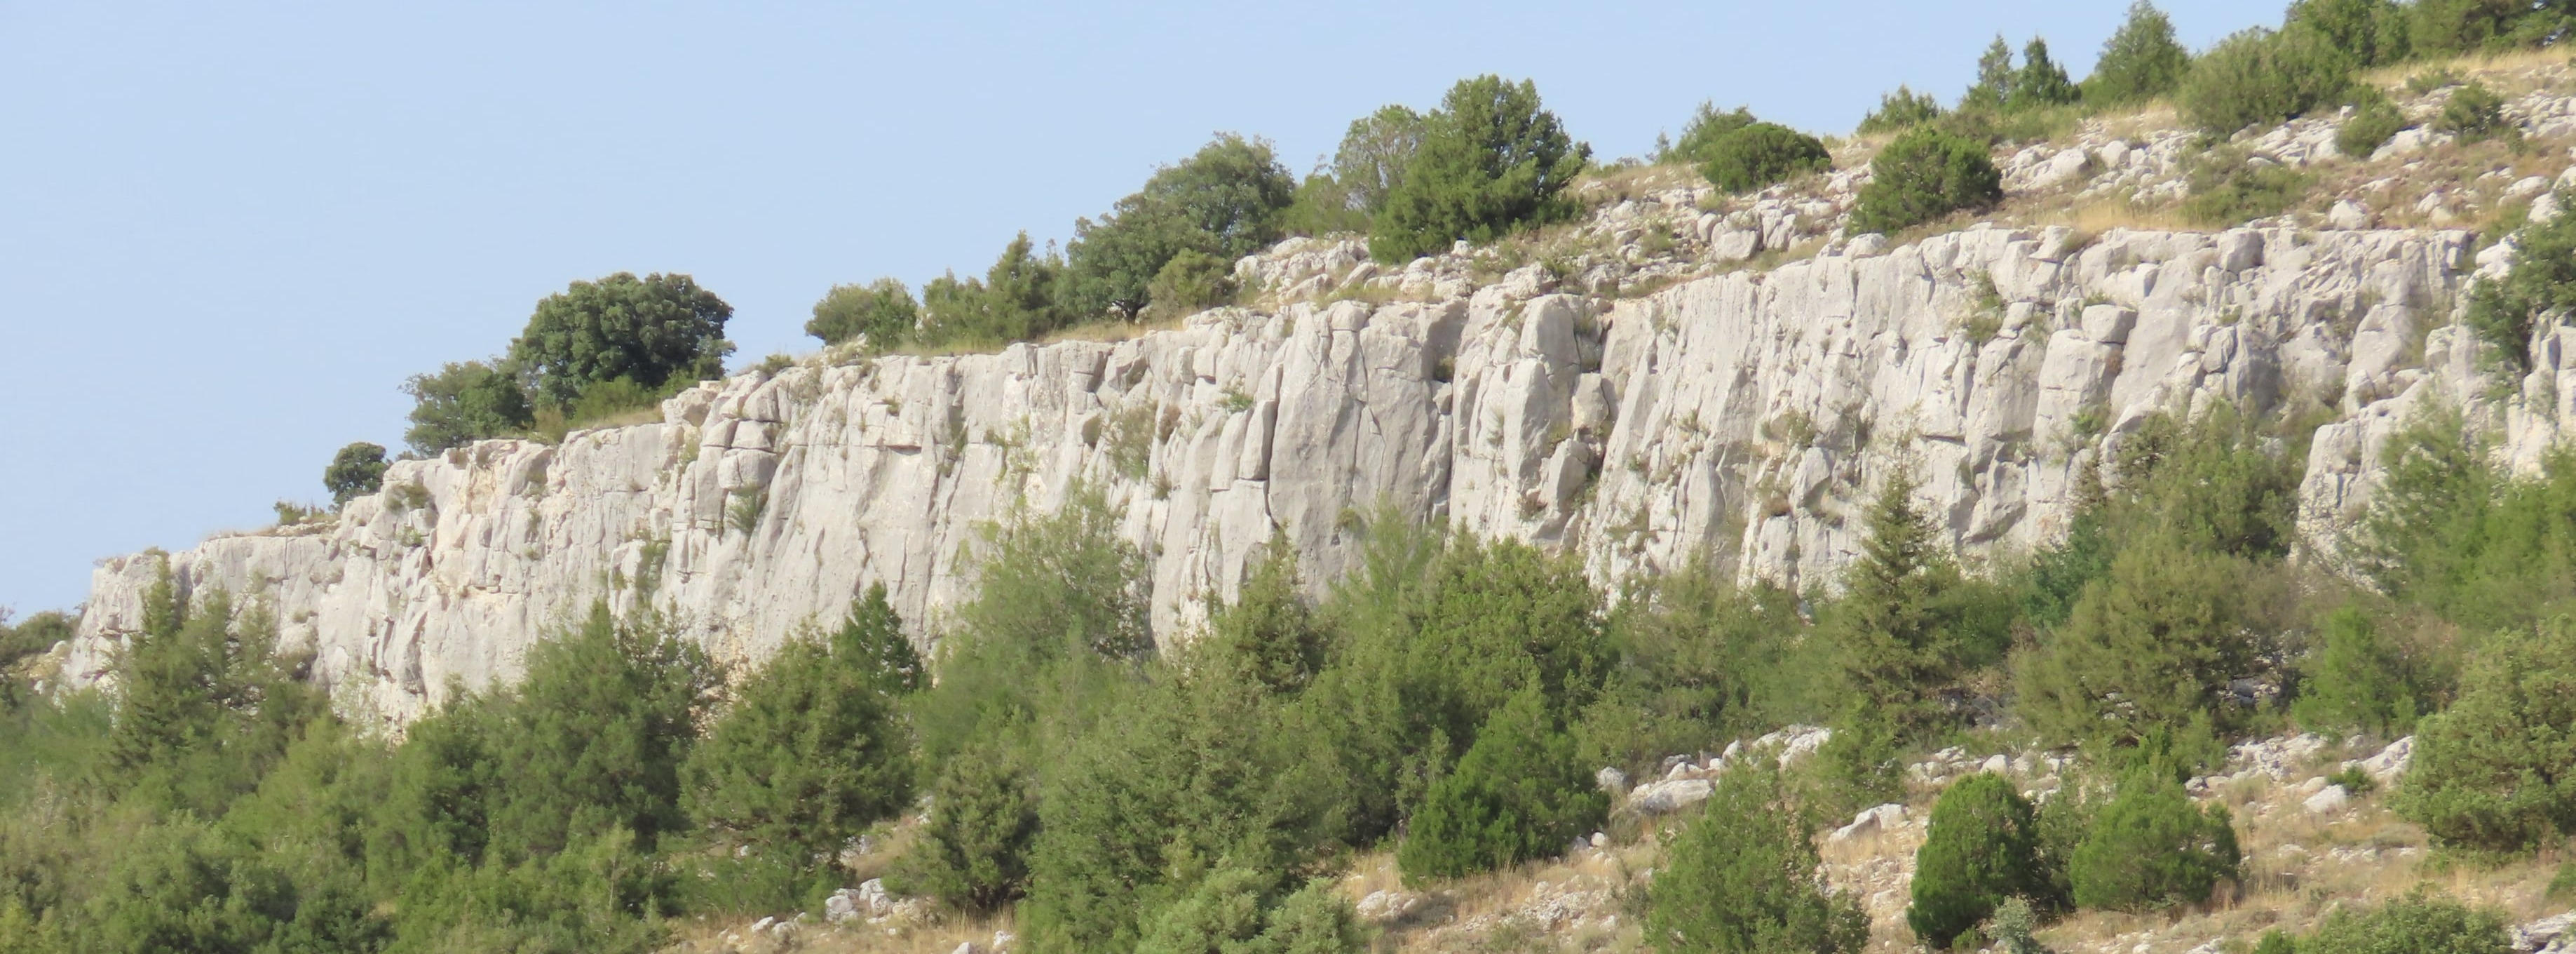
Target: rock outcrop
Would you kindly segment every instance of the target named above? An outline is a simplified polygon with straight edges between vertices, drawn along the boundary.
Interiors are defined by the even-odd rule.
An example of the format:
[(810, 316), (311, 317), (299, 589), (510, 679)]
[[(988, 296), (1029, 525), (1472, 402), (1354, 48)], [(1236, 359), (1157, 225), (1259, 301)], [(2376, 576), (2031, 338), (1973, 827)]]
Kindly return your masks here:
[[(2080, 472), (2152, 414), (2229, 402), (2260, 411), (2309, 400), (2346, 415), (2317, 434), (2302, 515), (2318, 533), (2357, 512), (2382, 445), (2413, 407), (2435, 400), (2483, 407), (2473, 339), (2452, 324), (2468, 237), (2461, 232), (2262, 229), (2182, 233), (1981, 227), (1897, 247), (1858, 240), (1809, 260), (1697, 278), (1622, 300), (1588, 296), (1536, 264), (1475, 284), (1456, 255), (1383, 277), (1420, 298), (1219, 309), (1128, 341), (1015, 345), (995, 354), (828, 359), (706, 383), (664, 403), (662, 422), (573, 433), (558, 446), (493, 440), (391, 467), (382, 493), (352, 501), (334, 521), (209, 540), (189, 552), (127, 556), (101, 565), (66, 672), (73, 682), (103, 677), (164, 559), (184, 592), (258, 593), (347, 707), (402, 722), (462, 683), (511, 677), (529, 644), (603, 600), (619, 612), (658, 608), (723, 659), (758, 659), (802, 623), (835, 620), (869, 583), (883, 582), (926, 638), (972, 584), (978, 526), (1094, 486), (1123, 511), (1123, 533), (1151, 556), (1155, 630), (1182, 638), (1212, 595), (1229, 597), (1249, 554), (1276, 534), (1293, 544), (1313, 581), (1331, 581), (1354, 563), (1365, 523), (1384, 513), (1575, 552), (1601, 583), (1706, 561), (1795, 586), (1826, 580), (1855, 553), (1862, 502), (1894, 468), (1909, 468), (1958, 551), (1973, 561), (2025, 553), (2061, 532)], [(2507, 454), (2532, 461), (2576, 408), (2576, 352), (2550, 332), (2519, 398), (2483, 413), (2509, 423)], [(1350, 249), (1302, 240), (1282, 249), (1328, 269), (1375, 269)]]

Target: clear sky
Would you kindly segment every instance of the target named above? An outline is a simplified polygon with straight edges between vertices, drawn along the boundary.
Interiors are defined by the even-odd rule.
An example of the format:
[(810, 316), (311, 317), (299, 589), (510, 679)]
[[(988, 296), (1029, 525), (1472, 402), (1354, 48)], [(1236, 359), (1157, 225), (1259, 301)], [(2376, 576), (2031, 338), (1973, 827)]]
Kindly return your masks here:
[[(738, 362), (811, 347), (800, 326), (829, 285), (895, 275), (916, 287), (947, 267), (979, 274), (1016, 230), (1055, 240), (1221, 129), (1268, 137), (1302, 174), (1352, 119), (1390, 101), (1429, 108), (1455, 78), (1489, 72), (1535, 79), (1548, 105), (1603, 158), (1643, 153), (1705, 98), (1818, 132), (1845, 131), (1899, 82), (1955, 99), (1993, 34), (2042, 35), (2080, 79), (2128, 0), (1864, 1), (1595, 4), (1518, 2), (1057, 4), (35, 3), (0, 0), (0, 349), (12, 370), (0, 419), (0, 604), (28, 612), (78, 604), (97, 558), (268, 523), (272, 500), (320, 498), (319, 472), (334, 449), (355, 439), (399, 447), (408, 374), (501, 351), (540, 298), (572, 281), (622, 270), (688, 272), (734, 305)], [(2279, 20), (2279, 4), (2172, 0), (2162, 4), (2195, 49), (2241, 27)]]

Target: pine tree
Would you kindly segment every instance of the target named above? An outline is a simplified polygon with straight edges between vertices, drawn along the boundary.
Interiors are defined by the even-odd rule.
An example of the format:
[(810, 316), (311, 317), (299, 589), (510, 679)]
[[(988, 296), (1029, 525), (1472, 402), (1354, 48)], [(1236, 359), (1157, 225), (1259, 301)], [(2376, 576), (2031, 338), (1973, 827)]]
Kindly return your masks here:
[(2169, 17), (2146, 0), (2136, 0), (2128, 11), (2127, 19), (2105, 44), (2092, 74), (2083, 82), (2082, 98), (2093, 106), (2117, 106), (2172, 94), (2191, 65), (2189, 53), (2177, 40)]

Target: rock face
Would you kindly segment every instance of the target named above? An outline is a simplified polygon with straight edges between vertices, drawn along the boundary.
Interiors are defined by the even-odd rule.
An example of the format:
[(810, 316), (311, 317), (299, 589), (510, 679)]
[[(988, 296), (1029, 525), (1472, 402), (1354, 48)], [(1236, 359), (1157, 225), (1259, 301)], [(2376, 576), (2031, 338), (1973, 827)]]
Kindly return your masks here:
[[(1353, 565), (1365, 522), (1385, 513), (1575, 552), (1600, 583), (1707, 561), (1793, 586), (1830, 579), (1856, 553), (1863, 501), (1895, 467), (1911, 468), (1956, 550), (1972, 559), (2024, 553), (2062, 532), (2078, 473), (2157, 410), (2200, 411), (2221, 400), (2264, 411), (2302, 394), (2335, 402), (2348, 417), (2319, 431), (2302, 504), (2312, 529), (2330, 528), (2366, 501), (2380, 447), (2418, 404), (2483, 401), (2471, 337), (2450, 325), (2467, 236), (2457, 232), (2251, 230), (2103, 235), (1982, 227), (1908, 244), (1705, 277), (1617, 301), (1564, 292), (1539, 265), (1482, 284), (1419, 264), (1398, 275), (1420, 300), (1219, 309), (1128, 341), (1015, 345), (997, 354), (821, 361), (704, 384), (663, 404), (663, 422), (573, 433), (558, 446), (494, 440), (390, 468), (383, 493), (353, 501), (334, 522), (214, 539), (165, 559), (183, 593), (259, 593), (346, 708), (401, 723), (442, 698), (451, 679), (471, 686), (514, 676), (529, 645), (604, 600), (616, 613), (658, 608), (723, 660), (761, 659), (802, 623), (835, 621), (869, 584), (883, 582), (926, 641), (973, 582), (977, 527), (1025, 507), (1047, 512), (1087, 485), (1122, 509), (1124, 534), (1151, 556), (1155, 631), (1186, 639), (1208, 595), (1231, 596), (1249, 554), (1277, 534), (1291, 543), (1319, 588)], [(65, 672), (73, 683), (104, 677), (165, 557), (146, 553), (102, 564)], [(2484, 413), (2509, 425), (2505, 453), (2529, 463), (2575, 407), (2576, 348), (2547, 332), (2520, 400)], [(1296, 255), (1359, 275), (1361, 256), (1299, 239)]]

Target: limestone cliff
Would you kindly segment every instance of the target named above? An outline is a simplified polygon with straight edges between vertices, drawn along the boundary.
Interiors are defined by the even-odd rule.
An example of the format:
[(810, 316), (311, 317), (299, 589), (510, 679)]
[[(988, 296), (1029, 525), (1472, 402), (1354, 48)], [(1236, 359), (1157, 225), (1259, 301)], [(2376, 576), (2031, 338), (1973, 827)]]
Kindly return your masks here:
[[(2468, 340), (2445, 322), (2466, 235), (2440, 232), (2114, 232), (2077, 249), (2072, 231), (1977, 228), (1889, 250), (1868, 241), (1770, 271), (1726, 272), (1620, 301), (1554, 291), (1545, 269), (1530, 265), (1466, 294), (1409, 303), (1293, 303), (1272, 314), (1225, 308), (1129, 341), (1016, 345), (997, 354), (818, 361), (704, 384), (665, 403), (661, 423), (573, 433), (559, 446), (496, 440), (392, 467), (383, 493), (353, 501), (335, 522), (218, 538), (166, 559), (186, 591), (260, 592), (347, 704), (401, 721), (437, 699), (451, 677), (472, 684), (512, 675), (528, 644), (598, 601), (665, 609), (722, 658), (757, 658), (803, 621), (834, 619), (868, 583), (886, 582), (907, 619), (935, 621), (971, 584), (975, 528), (1019, 505), (1053, 508), (1078, 481), (1105, 488), (1153, 564), (1155, 628), (1167, 638), (1187, 633), (1206, 595), (1228, 593), (1254, 547), (1284, 533), (1319, 581), (1336, 577), (1354, 558), (1358, 518), (1383, 506), (1465, 530), (1573, 549), (1603, 582), (1711, 557), (1792, 585), (1822, 581), (1854, 551), (1858, 502), (1892, 466), (1912, 467), (1962, 553), (1974, 558), (2025, 552), (2061, 529), (2076, 468), (2150, 413), (2223, 401), (2269, 410), (2290, 394), (2338, 395), (2355, 417), (2326, 429), (2308, 479), (2308, 518), (2322, 525), (2349, 508), (2398, 410), (2442, 389), (2478, 401)], [(67, 671), (75, 680), (104, 674), (162, 559), (142, 554), (101, 566)], [(2563, 400), (2516, 403), (2514, 415), (2565, 421)], [(2541, 350), (2550, 369), (2576, 362), (2552, 337)]]

